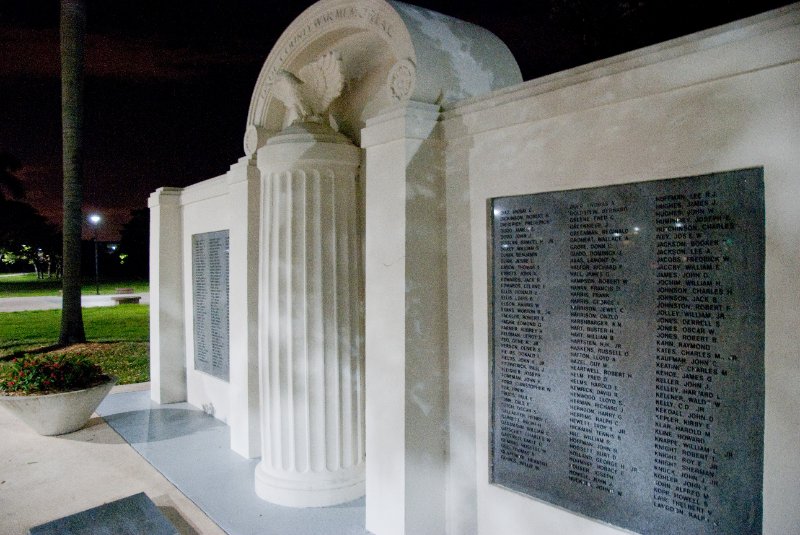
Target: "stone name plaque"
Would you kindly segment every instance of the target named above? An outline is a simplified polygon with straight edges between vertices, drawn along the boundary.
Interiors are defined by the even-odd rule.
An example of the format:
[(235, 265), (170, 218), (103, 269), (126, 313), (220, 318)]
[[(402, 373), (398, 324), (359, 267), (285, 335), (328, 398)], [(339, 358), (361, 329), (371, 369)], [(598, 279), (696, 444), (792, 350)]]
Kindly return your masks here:
[(761, 534), (764, 406), (764, 209), (763, 172), (761, 168), (597, 188), (497, 198), (490, 201), (491, 249), (491, 479), (494, 483), (587, 516), (642, 534)]
[(193, 303), (195, 369), (226, 381), (229, 380), (229, 307), (228, 299), (229, 291), (229, 232), (226, 230), (192, 235)]

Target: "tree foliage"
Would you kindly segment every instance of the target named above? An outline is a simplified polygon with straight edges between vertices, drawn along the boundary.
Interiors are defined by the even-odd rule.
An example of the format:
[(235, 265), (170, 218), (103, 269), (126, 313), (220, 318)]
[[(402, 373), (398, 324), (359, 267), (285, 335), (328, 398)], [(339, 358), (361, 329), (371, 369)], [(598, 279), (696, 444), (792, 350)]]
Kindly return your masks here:
[[(46, 274), (53, 276), (57, 276), (60, 268), (59, 236), (56, 229), (32, 206), (24, 202), (11, 199), (20, 199), (24, 197), (24, 186), (14, 173), (20, 169), (19, 159), (4, 151), (0, 155), (0, 262), (7, 265), (32, 265), (41, 279)], [(6, 191), (11, 198), (5, 196)]]
[(15, 173), (20, 169), (20, 162), (12, 155), (5, 152), (0, 152), (0, 201), (7, 200), (6, 193), (12, 199), (21, 199), (24, 195), (24, 189), (21, 182)]
[(0, 200), (0, 260), (5, 264), (12, 264), (23, 263), (33, 266), (40, 278), (46, 276), (58, 276), (60, 272), (60, 237), (55, 227), (51, 224), (34, 208), (28, 204), (20, 201)]
[(131, 218), (123, 225), (118, 253), (125, 275), (146, 278), (149, 272), (149, 209), (131, 210)]

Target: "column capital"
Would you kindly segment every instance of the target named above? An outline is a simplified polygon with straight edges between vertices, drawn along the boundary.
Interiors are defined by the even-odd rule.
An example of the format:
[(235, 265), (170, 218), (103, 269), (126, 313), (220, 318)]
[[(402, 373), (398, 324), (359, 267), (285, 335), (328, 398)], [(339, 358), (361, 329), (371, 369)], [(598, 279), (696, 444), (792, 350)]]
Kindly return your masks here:
[(312, 123), (301, 123), (289, 127), (270, 139), (266, 144), (258, 150), (258, 167), (263, 172), (275, 173), (289, 171), (304, 171), (333, 169), (340, 172), (355, 165), (360, 165), (361, 150), (345, 136), (334, 131), (328, 127)]

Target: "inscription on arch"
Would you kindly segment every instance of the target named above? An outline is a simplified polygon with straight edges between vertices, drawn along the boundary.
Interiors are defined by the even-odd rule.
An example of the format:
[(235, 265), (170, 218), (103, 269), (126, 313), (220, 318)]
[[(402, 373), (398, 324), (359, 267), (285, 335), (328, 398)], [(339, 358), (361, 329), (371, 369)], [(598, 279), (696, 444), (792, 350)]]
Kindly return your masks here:
[(353, 23), (359, 26), (365, 26), (375, 30), (389, 41), (394, 40), (397, 33), (395, 23), (391, 21), (392, 13), (374, 7), (362, 5), (351, 5), (330, 9), (314, 16), (307, 22), (298, 28), (294, 32), (282, 46), (275, 57), (275, 61), (267, 74), (267, 82), (261, 90), (260, 98), (266, 99), (277, 72), (291, 56), (295, 50), (308, 44), (315, 38), (332, 28)]

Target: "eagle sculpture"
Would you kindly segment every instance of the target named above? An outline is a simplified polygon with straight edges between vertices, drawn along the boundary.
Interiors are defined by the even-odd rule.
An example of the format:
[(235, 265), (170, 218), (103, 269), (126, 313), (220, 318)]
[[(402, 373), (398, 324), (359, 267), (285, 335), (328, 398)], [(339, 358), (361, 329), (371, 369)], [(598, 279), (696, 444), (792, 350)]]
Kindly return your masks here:
[(326, 113), (331, 103), (341, 94), (344, 84), (341, 55), (337, 52), (331, 51), (321, 56), (316, 60), (306, 65), (299, 70), (297, 76), (287, 70), (280, 70), (274, 83), (273, 88), (274, 95), (284, 104), (287, 110), (286, 124), (290, 125), (302, 122), (313, 122), (325, 124), (329, 124)]

